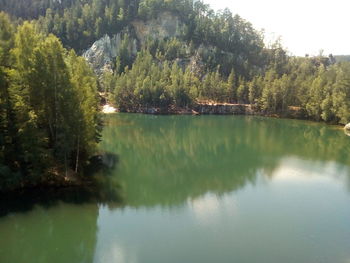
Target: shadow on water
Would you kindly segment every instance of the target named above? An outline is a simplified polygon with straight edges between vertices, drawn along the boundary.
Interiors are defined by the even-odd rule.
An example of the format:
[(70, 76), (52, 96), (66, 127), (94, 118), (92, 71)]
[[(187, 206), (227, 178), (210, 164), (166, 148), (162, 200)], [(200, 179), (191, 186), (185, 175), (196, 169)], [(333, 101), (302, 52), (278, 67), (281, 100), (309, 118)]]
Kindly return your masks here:
[(309, 122), (254, 117), (234, 116), (156, 116), (125, 114), (118, 114), (107, 117), (100, 149), (106, 153), (91, 159), (91, 164), (86, 168), (85, 175), (91, 182), (87, 185), (79, 188), (51, 189), (36, 189), (0, 197), (0, 217), (12, 212), (22, 212), (29, 211), (36, 205), (48, 208), (61, 202), (75, 204), (94, 203), (107, 205), (111, 208), (118, 207), (147, 207), (162, 206), (169, 207), (180, 206), (190, 199), (195, 199), (209, 192), (219, 195), (239, 190), (249, 184), (255, 185), (259, 175), (263, 174), (268, 178), (272, 178), (274, 173), (285, 159), (292, 158), (303, 160), (310, 169), (330, 163), (336, 163), (340, 173), (342, 168), (350, 176), (350, 140), (343, 132), (330, 126)]
[(83, 181), (85, 182), (80, 186), (54, 187), (39, 187), (6, 193), (0, 195), (0, 217), (5, 216), (10, 213), (19, 212), (26, 212), (31, 211), (34, 207), (38, 205), (44, 208), (49, 208), (58, 204), (61, 202), (69, 204), (75, 204), (77, 205), (90, 203), (95, 204), (108, 204), (114, 206), (119, 206), (124, 202), (119, 194), (120, 187), (117, 182), (114, 182), (113, 187), (105, 187), (110, 182), (109, 177), (114, 169), (117, 167), (119, 159), (118, 155), (111, 153), (105, 153), (100, 155), (95, 156), (90, 159), (90, 164), (85, 168)]
[(89, 176), (93, 176), (97, 173), (103, 172), (107, 175), (109, 175), (111, 170), (113, 170), (117, 165), (119, 161), (119, 156), (116, 154), (106, 152), (106, 153), (98, 155), (93, 156), (90, 160), (90, 164), (86, 167), (84, 171), (85, 175)]
[[(186, 227), (187, 217), (182, 218), (186, 224), (181, 224), (181, 218), (171, 213), (171, 227), (166, 226), (164, 234), (157, 220), (157, 215), (167, 222), (169, 218), (148, 208), (173, 208), (195, 203), (208, 193), (218, 196), (238, 191), (249, 185), (259, 185), (262, 173), (266, 180), (272, 180), (279, 168), (287, 161), (291, 168), (301, 171), (301, 176), (308, 177), (310, 171), (318, 176), (332, 176), (343, 175), (350, 180), (350, 139), (339, 129), (320, 124), (299, 121), (237, 116), (153, 116), (122, 114), (108, 116), (100, 148), (105, 154), (91, 158), (91, 165), (86, 168), (85, 175), (91, 182), (84, 187), (59, 189), (35, 189), (0, 197), (0, 262), (52, 263), (71, 262), (118, 262), (108, 259), (108, 250), (121, 256), (119, 246), (133, 241), (133, 247), (147, 250), (145, 255), (140, 251), (140, 259), (146, 262), (166, 262), (173, 253), (177, 253), (180, 246), (171, 246), (185, 230), (188, 243), (181, 239), (181, 243), (186, 245), (185, 255), (189, 246), (196, 246), (195, 240), (211, 240), (215, 236), (220, 237), (217, 249), (225, 259), (225, 234), (222, 239), (216, 230), (214, 236), (209, 235), (215, 226), (204, 224), (204, 231), (198, 228), (193, 232)], [(233, 235), (225, 225), (225, 221), (219, 221), (227, 235), (242, 238), (244, 246), (241, 253), (249, 252), (251, 247), (246, 249), (245, 237), (261, 235), (253, 226), (264, 225), (266, 213), (256, 214), (266, 207), (258, 202), (254, 216), (241, 217), (248, 225), (242, 224), (242, 236), (237, 235), (239, 228), (234, 228)], [(160, 237), (158, 250), (163, 252), (166, 260), (146, 260), (150, 250), (149, 245), (154, 237), (153, 233)], [(127, 217), (128, 213), (107, 213), (98, 204), (106, 205), (109, 209), (130, 207), (133, 218)], [(209, 242), (206, 250), (201, 247), (203, 258), (211, 255), (213, 243)], [(286, 220), (287, 229), (294, 229), (287, 224), (295, 220), (292, 209), (290, 221)], [(170, 235), (170, 252), (163, 246)], [(282, 211), (278, 211), (278, 217), (270, 216), (280, 222)], [(263, 231), (261, 237), (269, 241), (270, 231), (266, 237)], [(136, 219), (135, 212), (138, 208), (142, 208)], [(310, 229), (314, 227), (315, 221), (312, 217)], [(207, 232), (210, 238), (203, 238), (203, 232)], [(248, 207), (255, 199), (248, 198)], [(232, 244), (232, 239), (228, 239), (227, 244)], [(145, 213), (152, 217), (141, 217)], [(123, 226), (123, 219), (129, 223)], [(196, 231), (200, 232), (201, 236), (196, 236)], [(216, 213), (209, 209), (208, 214)], [(194, 238), (187, 236), (194, 233)], [(302, 230), (307, 229), (303, 223)], [(276, 249), (271, 248), (273, 255)], [(260, 241), (256, 248), (261, 247)], [(199, 242), (199, 247), (205, 243)], [(290, 235), (284, 234), (291, 240)], [(127, 252), (133, 250), (128, 247)], [(270, 204), (270, 208), (276, 204)], [(333, 226), (329, 229), (333, 232)]]

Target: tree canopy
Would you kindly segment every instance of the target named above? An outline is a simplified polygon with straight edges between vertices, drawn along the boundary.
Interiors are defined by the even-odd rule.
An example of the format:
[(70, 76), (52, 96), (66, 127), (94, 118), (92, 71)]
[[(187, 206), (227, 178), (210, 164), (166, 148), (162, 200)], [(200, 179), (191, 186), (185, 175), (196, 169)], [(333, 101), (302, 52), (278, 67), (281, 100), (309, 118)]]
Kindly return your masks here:
[(25, 22), (16, 28), (11, 23), (6, 14), (0, 12), (0, 40), (1, 44), (0, 69), (1, 90), (0, 105), (0, 190), (15, 187), (26, 184), (38, 184), (53, 176), (58, 172), (67, 173), (69, 169), (78, 171), (92, 152), (95, 144), (98, 140), (98, 118), (97, 81), (94, 74), (83, 58), (78, 57), (75, 52), (64, 49), (59, 39), (53, 35), (46, 36), (37, 31), (33, 23)]
[[(191, 108), (195, 103), (212, 101), (222, 103), (251, 104), (258, 113), (286, 115), (292, 109), (298, 109), (304, 118), (338, 124), (350, 123), (350, 64), (346, 56), (338, 57), (320, 55), (313, 57), (291, 57), (278, 41), (269, 46), (265, 45), (263, 34), (241, 17), (233, 14), (227, 9), (216, 12), (201, 1), (183, 0), (0, 0), (0, 40), (0, 189), (19, 187), (28, 183), (38, 184), (60, 172), (67, 173), (72, 170), (78, 172), (87, 161), (99, 139), (100, 129), (98, 91), (108, 94), (108, 101), (118, 106), (121, 111), (135, 111), (151, 107), (166, 109), (173, 108)], [(106, 72), (101, 76), (97, 77), (85, 60), (79, 55), (94, 42), (106, 34), (111, 36), (118, 33), (123, 36), (119, 46), (112, 72)], [(138, 54), (131, 52), (129, 43), (137, 38), (132, 26), (135, 21), (147, 22), (170, 12), (178, 18), (183, 26), (178, 34), (171, 37), (156, 37), (137, 42)]]

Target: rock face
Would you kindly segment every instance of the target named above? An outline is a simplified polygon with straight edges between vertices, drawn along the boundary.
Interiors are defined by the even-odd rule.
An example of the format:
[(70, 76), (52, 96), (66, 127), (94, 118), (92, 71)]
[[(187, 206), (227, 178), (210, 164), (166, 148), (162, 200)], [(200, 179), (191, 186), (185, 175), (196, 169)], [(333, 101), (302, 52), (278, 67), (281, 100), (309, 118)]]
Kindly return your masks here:
[(239, 104), (197, 104), (194, 108), (194, 110), (200, 114), (204, 114), (205, 115), (209, 114), (228, 115), (254, 115), (255, 113), (251, 105)]
[(155, 19), (150, 20), (145, 22), (146, 21), (136, 20), (131, 23), (135, 30), (137, 38), (143, 45), (147, 39), (150, 38), (154, 39), (159, 38), (159, 39), (170, 38), (175, 37), (180, 35), (184, 27), (183, 23), (182, 23), (178, 17), (169, 12), (163, 12)]
[[(122, 38), (121, 34), (117, 34), (112, 37), (106, 35), (94, 43), (91, 48), (86, 51), (83, 56), (90, 64), (96, 73), (99, 75), (104, 72), (113, 72), (113, 67), (116, 58), (118, 54), (120, 43), (121, 45)], [(135, 38), (130, 44), (129, 48), (133, 55), (137, 53), (137, 42)]]
[(201, 58), (197, 51), (194, 55), (188, 58), (183, 59), (177, 58), (175, 61), (178, 65), (179, 66), (185, 71), (188, 66), (190, 67), (191, 72), (195, 74), (197, 76), (201, 76), (206, 72), (205, 67), (205, 65), (201, 59)]
[[(159, 39), (170, 38), (175, 37), (180, 35), (184, 26), (179, 17), (176, 16), (169, 12), (163, 12), (157, 18), (148, 21), (136, 20), (131, 23), (130, 29), (125, 31), (134, 32), (135, 38), (131, 38), (129, 50), (133, 55), (137, 55), (138, 46), (142, 46), (148, 38)], [(90, 64), (96, 73), (96, 74), (100, 75), (104, 72), (112, 72), (113, 68), (122, 40), (122, 35), (120, 33), (111, 37), (107, 35), (96, 41), (83, 55)]]
[(196, 104), (189, 108), (179, 108), (175, 107), (167, 108), (143, 107), (136, 108), (132, 109), (118, 109), (122, 112), (135, 113), (151, 114), (155, 115), (162, 114), (169, 114), (192, 115), (256, 115), (258, 114), (251, 105), (239, 104)]

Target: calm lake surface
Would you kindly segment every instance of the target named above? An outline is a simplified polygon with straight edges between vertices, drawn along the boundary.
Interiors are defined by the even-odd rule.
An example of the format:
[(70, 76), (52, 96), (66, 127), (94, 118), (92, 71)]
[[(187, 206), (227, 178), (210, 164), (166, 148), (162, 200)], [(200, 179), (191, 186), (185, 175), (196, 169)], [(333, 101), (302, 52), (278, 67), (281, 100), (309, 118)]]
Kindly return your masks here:
[(155, 116), (118, 114), (107, 116), (100, 150), (110, 154), (104, 159), (107, 164), (115, 164), (114, 168), (97, 173), (99, 198), (91, 198), (88, 194), (73, 190), (55, 195), (35, 193), (24, 195), (18, 200), (2, 200), (0, 208), (0, 263), (81, 262), (110, 263), (188, 263), (216, 262), (279, 263), (350, 263), (350, 139), (339, 128), (310, 122), (239, 116)]

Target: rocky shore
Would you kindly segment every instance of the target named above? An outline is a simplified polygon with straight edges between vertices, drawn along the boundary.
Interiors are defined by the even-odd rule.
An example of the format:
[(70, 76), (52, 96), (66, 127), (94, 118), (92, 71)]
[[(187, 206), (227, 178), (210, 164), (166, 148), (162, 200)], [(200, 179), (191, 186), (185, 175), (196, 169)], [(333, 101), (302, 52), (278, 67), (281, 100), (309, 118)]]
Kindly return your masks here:
[(287, 111), (276, 114), (271, 114), (267, 112), (263, 112), (261, 111), (253, 105), (247, 104), (239, 104), (217, 103), (197, 103), (189, 107), (182, 108), (176, 107), (163, 108), (153, 107), (137, 107), (130, 109), (119, 109), (118, 112), (133, 113), (137, 113), (157, 115), (172, 115), (170, 114), (179, 115), (256, 115), (261, 116), (280, 117), (284, 117), (296, 119), (305, 119), (305, 115), (303, 111), (299, 108), (295, 107), (289, 107)]
[(208, 115), (212, 114), (225, 115), (257, 115), (258, 113), (254, 108), (252, 105), (246, 104), (221, 104), (217, 103), (209, 104), (199, 103), (194, 106), (195, 111), (199, 113), (199, 114)]

